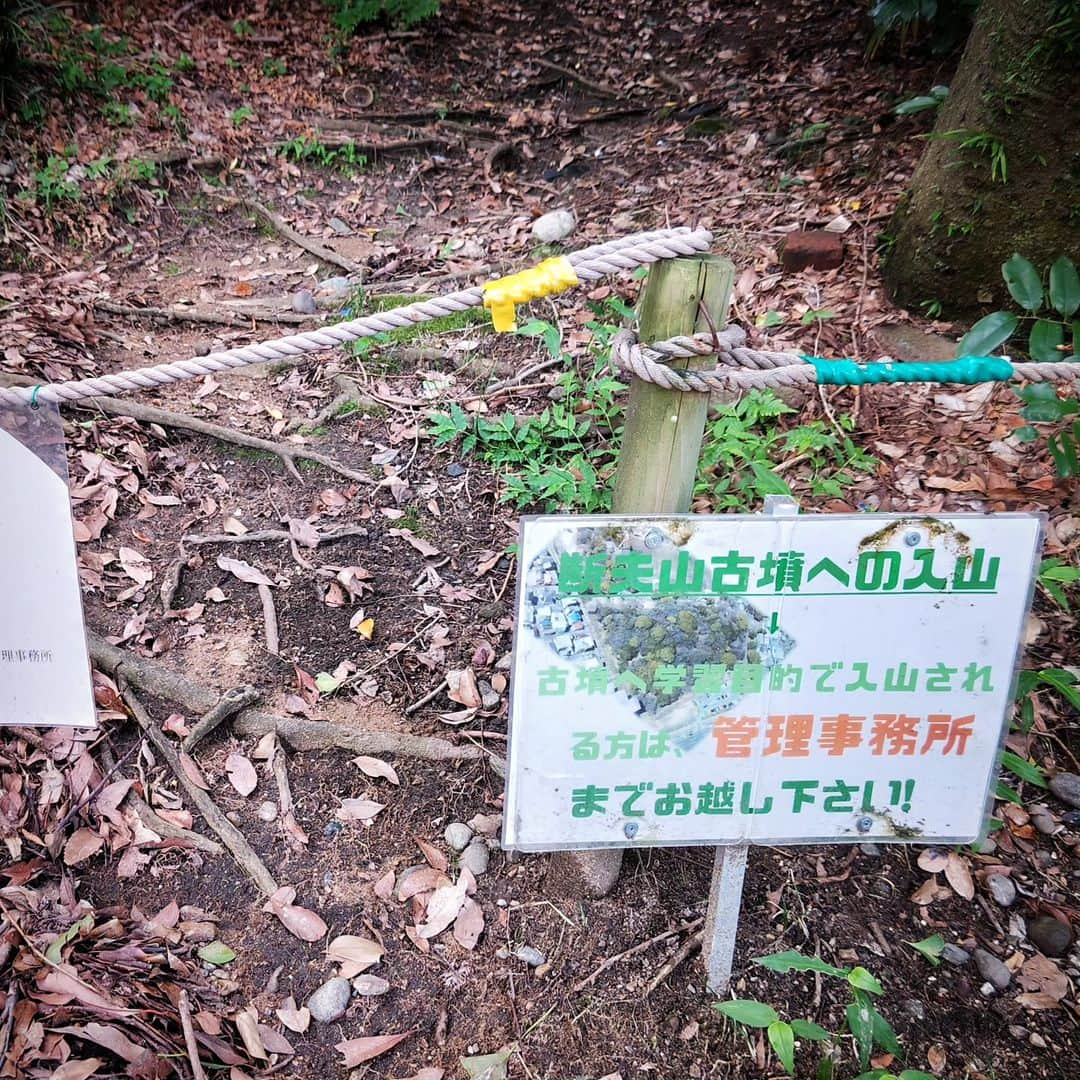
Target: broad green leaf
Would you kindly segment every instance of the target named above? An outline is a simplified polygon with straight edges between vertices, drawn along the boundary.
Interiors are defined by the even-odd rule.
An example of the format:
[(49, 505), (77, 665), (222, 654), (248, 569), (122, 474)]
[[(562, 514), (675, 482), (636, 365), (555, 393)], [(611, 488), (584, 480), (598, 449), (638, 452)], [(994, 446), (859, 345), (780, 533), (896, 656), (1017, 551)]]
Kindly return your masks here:
[(236, 958), (235, 952), (228, 946), (219, 940), (215, 940), (205, 945), (198, 950), (197, 956), (205, 962), (214, 966), (221, 966), (229, 963)]
[(330, 694), (337, 690), (341, 684), (341, 680), (336, 678), (328, 672), (320, 672), (315, 677), (315, 684), (320, 693), (325, 694)]
[(799, 1038), (815, 1041), (824, 1041), (832, 1038), (831, 1033), (815, 1023), (805, 1020), (796, 1019), (791, 1022), (791, 1026), (795, 1035)]
[(883, 1069), (873, 1069), (862, 1073), (854, 1080), (897, 1080), (897, 1078)]
[(1050, 436), (1047, 441), (1047, 447), (1055, 464), (1056, 471), (1061, 479), (1068, 479), (1080, 474), (1080, 460), (1077, 445), (1067, 431), (1062, 433)]
[(1044, 789), (1048, 786), (1042, 769), (1031, 762), (1011, 751), (1006, 750), (1001, 753), (1001, 764), (1020, 779)]
[(900, 1055), (903, 1050), (893, 1029), (886, 1019), (875, 1009), (871, 1009), (874, 1041), (876, 1045), (895, 1055)]
[(917, 942), (905, 942), (919, 952), (934, 966), (939, 966), (941, 954), (946, 944), (943, 937), (939, 934), (934, 934)]
[(1007, 340), (1015, 331), (1019, 323), (1019, 318), (1010, 312), (996, 311), (977, 321), (958, 344), (956, 352), (957, 357), (972, 356), (985, 356), (990, 354)]
[(1065, 698), (1068, 703), (1075, 709), (1080, 710), (1080, 687), (1075, 676), (1069, 671), (1058, 668), (1044, 669), (1038, 673), (1040, 683), (1050, 686)]
[(1065, 318), (1069, 318), (1080, 306), (1080, 276), (1073, 261), (1064, 255), (1057, 259), (1051, 267), (1049, 277), (1049, 294), (1051, 304), (1055, 310)]
[(1018, 806), (1022, 806), (1023, 802), (1018, 793), (1003, 781), (998, 780), (995, 787), (995, 798)]
[(88, 914), (81, 919), (73, 923), (48, 946), (45, 953), (46, 958), (50, 963), (58, 964), (62, 961), (62, 949), (83, 931), (88, 931), (94, 928), (94, 918), (92, 914)]
[(879, 980), (863, 967), (857, 966), (848, 973), (846, 977), (849, 984), (857, 989), (863, 990), (876, 995), (882, 995), (884, 992)]
[(1061, 323), (1040, 319), (1032, 325), (1029, 337), (1029, 352), (1033, 360), (1040, 362), (1054, 362), (1064, 359), (1064, 354), (1056, 347), (1064, 343), (1064, 329)]
[(897, 1080), (938, 1080), (933, 1075), (920, 1070), (906, 1069), (898, 1075)]
[(791, 1025), (781, 1020), (768, 1025), (767, 1035), (769, 1042), (781, 1063), (790, 1075), (794, 1075), (795, 1070), (794, 1055), (794, 1033)]
[(930, 109), (936, 108), (941, 104), (940, 99), (935, 96), (921, 95), (907, 100), (896, 106), (894, 111), (899, 116), (909, 116)]
[(848, 969), (841, 968), (828, 964), (816, 957), (808, 957), (796, 951), (786, 951), (762, 957), (753, 958), (752, 962), (767, 969), (783, 974), (793, 971), (813, 971), (845, 979), (849, 973)]
[(834, 1061), (831, 1055), (827, 1055), (819, 1061), (815, 1074), (815, 1080), (833, 1080), (835, 1069)]
[(848, 1005), (846, 1009), (846, 1017), (849, 1029), (855, 1039), (860, 1066), (864, 1071), (869, 1064), (873, 1046), (873, 1022), (872, 1011), (868, 1004), (855, 1002)]
[(791, 490), (784, 480), (767, 467), (757, 462), (751, 462), (751, 468), (754, 474), (758, 491), (761, 496), (772, 494), (791, 495)]
[(738, 1023), (748, 1027), (767, 1028), (779, 1020), (779, 1016), (771, 1006), (765, 1003), (748, 999), (742, 999), (717, 1003), (713, 1005), (714, 1009)]
[(1002, 265), (1002, 274), (1011, 296), (1021, 307), (1030, 312), (1037, 312), (1043, 301), (1043, 291), (1039, 274), (1030, 261), (1015, 252), (1012, 257)]

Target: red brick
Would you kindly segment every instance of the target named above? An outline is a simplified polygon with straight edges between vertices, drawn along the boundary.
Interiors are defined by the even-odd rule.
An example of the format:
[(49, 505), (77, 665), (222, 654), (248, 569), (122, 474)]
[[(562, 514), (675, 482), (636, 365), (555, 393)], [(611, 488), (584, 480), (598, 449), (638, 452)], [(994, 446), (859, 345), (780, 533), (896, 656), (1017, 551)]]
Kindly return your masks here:
[(789, 233), (782, 242), (779, 249), (782, 265), (785, 271), (796, 272), (810, 267), (820, 270), (834, 269), (841, 265), (844, 257), (844, 245), (840, 235), (822, 230), (807, 230)]

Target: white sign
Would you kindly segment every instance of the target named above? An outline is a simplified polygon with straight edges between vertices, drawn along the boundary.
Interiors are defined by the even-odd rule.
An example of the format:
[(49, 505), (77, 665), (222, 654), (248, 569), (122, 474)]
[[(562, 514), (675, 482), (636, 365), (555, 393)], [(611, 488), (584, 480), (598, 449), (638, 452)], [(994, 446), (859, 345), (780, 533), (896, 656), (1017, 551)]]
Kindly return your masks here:
[[(96, 718), (85, 636), (68, 490), (64, 479), (20, 439), (32, 444), (36, 437), (61, 434), (58, 417), (43, 406), (32, 417), (0, 409), (0, 673), (0, 725), (95, 727)], [(20, 431), (19, 439), (4, 427)]]
[(523, 850), (678, 844), (835, 842), (867, 840), (970, 841), (980, 835), (1013, 686), (1019, 643), (1040, 546), (1041, 518), (1022, 514), (916, 517), (876, 514), (811, 516), (538, 517), (524, 519), (521, 538), (504, 845)]

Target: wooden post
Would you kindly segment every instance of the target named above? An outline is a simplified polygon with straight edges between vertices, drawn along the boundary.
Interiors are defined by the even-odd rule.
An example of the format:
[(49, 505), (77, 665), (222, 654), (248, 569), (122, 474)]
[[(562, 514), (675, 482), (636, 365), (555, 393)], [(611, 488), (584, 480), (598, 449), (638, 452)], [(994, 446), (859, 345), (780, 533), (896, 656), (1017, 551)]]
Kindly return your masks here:
[[(612, 509), (614, 513), (686, 513), (690, 507), (710, 395), (667, 390), (634, 378), (619, 457)], [(734, 267), (728, 259), (705, 255), (661, 261), (652, 266), (638, 306), (639, 339), (644, 343), (724, 328), (734, 279)], [(603, 896), (613, 888), (621, 867), (622, 849), (606, 849), (554, 853), (548, 872), (557, 890), (570, 895)], [(676, 368), (708, 368), (716, 365), (713, 357), (697, 357), (671, 363)]]

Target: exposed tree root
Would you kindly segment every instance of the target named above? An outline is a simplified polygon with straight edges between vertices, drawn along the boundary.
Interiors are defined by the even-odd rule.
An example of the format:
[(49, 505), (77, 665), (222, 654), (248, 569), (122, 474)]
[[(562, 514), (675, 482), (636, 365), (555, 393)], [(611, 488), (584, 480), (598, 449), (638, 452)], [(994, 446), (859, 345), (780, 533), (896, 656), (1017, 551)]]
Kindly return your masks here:
[(105, 300), (95, 300), (94, 305), (95, 309), (118, 315), (137, 319), (170, 322), (183, 322), (242, 327), (245, 323), (258, 322), (288, 325), (306, 325), (318, 320), (319, 316), (287, 312), (254, 311), (221, 313), (203, 312), (177, 307), (166, 308), (156, 307), (136, 307)]

